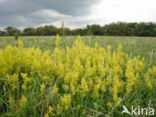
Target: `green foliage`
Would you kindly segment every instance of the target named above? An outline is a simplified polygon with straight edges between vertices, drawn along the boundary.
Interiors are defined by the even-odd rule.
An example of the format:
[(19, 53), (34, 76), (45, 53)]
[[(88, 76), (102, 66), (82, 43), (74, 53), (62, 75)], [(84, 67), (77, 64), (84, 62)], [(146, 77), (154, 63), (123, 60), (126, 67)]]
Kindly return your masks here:
[(23, 34), (26, 36), (32, 36), (36, 35), (36, 30), (33, 28), (26, 28), (23, 30)]
[(6, 27), (5, 30), (7, 35), (10, 36), (14, 36), (16, 34), (20, 34), (21, 33), (19, 29), (12, 27)]
[(14, 36), (16, 41), (17, 39), (18, 41), (19, 36), (16, 32)]
[(6, 32), (1, 30), (0, 31), (0, 36), (6, 36)]
[(58, 28), (52, 25), (48, 25), (42, 26), (35, 28), (25, 28), (22, 32), (16, 28), (12, 27), (8, 27), (4, 30), (6, 30), (6, 32), (2, 31), (0, 31), (0, 36), (5, 36), (5, 35), (9, 36), (13, 36), (16, 33), (26, 36), (49, 36), (59, 34), (59, 35), (63, 35), (62, 33), (64, 32), (64, 35), (80, 35), (85, 36), (83, 35), (93, 36), (91, 35), (103, 36), (101, 35), (110, 36), (148, 36), (152, 37), (156, 36), (156, 24), (151, 22), (145, 23), (144, 22), (138, 23), (134, 23), (116, 22), (118, 23), (113, 23), (102, 26), (96, 24), (90, 25), (88, 25), (84, 28), (79, 28), (71, 30), (70, 28), (64, 27), (64, 31), (61, 29), (63, 28)]

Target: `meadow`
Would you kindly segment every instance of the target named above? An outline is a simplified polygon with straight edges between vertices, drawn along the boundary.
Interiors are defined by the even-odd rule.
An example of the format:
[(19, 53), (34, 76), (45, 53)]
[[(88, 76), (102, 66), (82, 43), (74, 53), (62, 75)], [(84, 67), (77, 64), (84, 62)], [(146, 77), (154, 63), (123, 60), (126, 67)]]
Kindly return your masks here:
[[(87, 45), (91, 47), (94, 47), (94, 44), (97, 42), (101, 47), (106, 48), (108, 44), (109, 45), (112, 47), (112, 51), (113, 51), (117, 49), (119, 43), (121, 43), (123, 47), (122, 50), (124, 52), (128, 54), (132, 57), (140, 55), (140, 56), (145, 58), (145, 62), (147, 65), (148, 66), (153, 66), (151, 65), (155, 64), (156, 58), (156, 37), (134, 37), (116, 36), (82, 36), (83, 42)], [(56, 47), (55, 42), (56, 37), (54, 36), (25, 36), (19, 38), (23, 41), (24, 45), (25, 48), (29, 48), (33, 46), (37, 48), (38, 47), (43, 51), (49, 49), (52, 53), (55, 47)], [(4, 49), (6, 45), (12, 44), (10, 45), (15, 46), (17, 45), (16, 41), (13, 36), (9, 37), (0, 37), (0, 40), (1, 48)], [(73, 44), (77, 36), (65, 36), (64, 39), (61, 40), (60, 45), (61, 48), (66, 48), (67, 46), (72, 47)]]
[[(20, 39), (16, 40), (12, 37), (0, 37), (0, 113), (1, 117), (70, 117), (76, 117), (84, 116), (93, 117), (91, 116), (100, 117), (118, 117), (125, 116), (123, 117), (135, 116), (134, 113), (126, 114), (122, 115), (123, 105), (127, 107), (130, 111), (132, 105), (139, 108), (135, 115), (141, 116), (156, 115), (152, 109), (152, 108), (156, 109), (156, 92), (155, 94), (156, 86), (156, 37), (129, 37), (97, 36), (84, 36), (80, 37), (70, 36), (61, 37), (57, 36), (38, 36), (20, 37)], [(140, 108), (148, 108), (143, 112), (138, 111)]]

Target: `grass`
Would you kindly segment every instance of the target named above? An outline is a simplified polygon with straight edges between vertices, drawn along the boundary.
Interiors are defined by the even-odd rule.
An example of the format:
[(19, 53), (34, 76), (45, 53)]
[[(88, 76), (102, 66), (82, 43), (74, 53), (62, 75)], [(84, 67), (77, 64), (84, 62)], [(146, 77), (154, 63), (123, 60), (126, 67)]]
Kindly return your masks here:
[[(5, 87), (1, 87), (0, 94), (0, 107), (6, 107), (7, 109), (4, 108), (2, 112), (7, 112), (1, 116), (19, 116), (23, 115), (23, 117), (29, 116), (29, 113), (33, 113), (33, 117), (39, 116), (43, 117), (45, 112), (46, 113), (48, 109), (48, 105), (56, 106), (59, 101), (58, 97), (49, 93), (56, 82), (59, 89), (59, 94), (64, 95), (62, 94), (66, 94), (61, 90), (65, 80), (56, 80), (54, 74), (50, 74), (49, 76), (52, 80), (51, 82), (47, 82), (47, 84), (42, 80), (40, 75), (35, 74), (33, 75), (34, 83), (32, 89), (25, 91), (20, 89), (22, 84), (23, 83), (19, 82), (18, 90), (12, 93), (11, 89), (7, 88), (7, 92), (6, 93)], [(119, 43), (121, 43), (123, 47), (122, 51), (128, 54), (133, 57), (140, 55), (140, 56), (145, 58), (146, 68), (148, 68), (154, 65), (156, 61), (156, 37), (150, 38), (152, 37), (121, 37), (91, 36), (83, 36), (82, 38), (85, 44), (93, 48), (96, 41), (101, 47), (106, 48), (108, 44), (111, 46), (113, 51), (117, 49)], [(84, 98), (79, 95), (74, 95), (73, 99), (77, 104), (82, 105), (81, 110), (89, 111), (89, 114), (92, 114), (96, 116), (100, 115), (100, 112), (107, 113), (112, 117), (116, 117), (117, 115), (121, 115), (122, 107), (117, 106), (121, 103), (117, 103), (111, 110), (105, 110), (106, 105), (105, 101), (110, 101), (112, 94), (110, 90), (105, 93), (109, 95), (104, 95), (100, 98), (96, 100), (92, 100), (88, 95)], [(146, 88), (144, 84), (138, 84), (133, 89), (132, 93), (128, 97), (124, 96), (120, 102), (128, 107), (132, 105), (136, 106), (141, 104), (142, 106), (146, 106), (150, 99), (152, 103), (151, 106), (154, 107), (156, 106), (155, 93), (154, 94), (155, 89), (151, 90), (151, 92)], [(49, 50), (53, 52), (55, 45), (55, 36), (31, 36), (29, 37), (20, 37), (24, 44), (24, 48), (31, 48), (33, 45), (35, 48), (39, 47), (42, 51)], [(17, 41), (12, 37), (0, 37), (0, 48), (4, 49), (7, 45), (11, 44), (13, 46), (17, 46)], [(66, 48), (67, 46), (71, 47), (77, 37), (73, 36), (67, 36), (62, 39), (60, 45), (61, 48)], [(21, 101), (19, 97), (23, 96), (22, 95), (26, 96), (28, 100), (28, 104), (26, 109), (17, 109)], [(66, 116), (68, 115), (78, 117), (80, 111), (76, 108), (72, 108), (69, 112), (65, 112), (62, 116)], [(6, 94), (11, 94), (14, 98), (13, 102), (17, 102), (13, 105), (14, 108), (11, 106), (6, 106), (9, 95)], [(45, 84), (45, 92), (40, 91), (41, 84)], [(115, 86), (118, 84), (114, 82), (113, 86)], [(77, 83), (77, 87), (81, 84)], [(15, 110), (17, 115), (13, 113)], [(20, 70), (18, 74), (22, 73)], [(2, 83), (3, 85), (3, 79), (1, 79)], [(6, 60), (8, 57), (6, 55)], [(21, 76), (18, 77), (21, 78)], [(110, 87), (111, 90), (111, 84)], [(109, 92), (110, 91), (110, 95)]]
[[(122, 51), (128, 54), (132, 57), (140, 55), (140, 56), (145, 58), (145, 62), (147, 67), (153, 66), (155, 64), (156, 60), (156, 37), (126, 37), (102, 36), (83, 36), (82, 38), (86, 45), (89, 45), (90, 47), (94, 47), (94, 43), (96, 42), (101, 46), (105, 48), (109, 45), (112, 47), (112, 51), (117, 49), (119, 43), (121, 43), (123, 47)], [(54, 50), (55, 46), (55, 41), (56, 37), (54, 36), (31, 36), (27, 37), (20, 37), (24, 44), (24, 47), (28, 48), (34, 46), (34, 47), (38, 47), (43, 51), (48, 49), (52, 52)], [(4, 49), (6, 45), (12, 44), (10, 45), (14, 46), (17, 45), (16, 40), (15, 41), (14, 37), (0, 37), (0, 44), (2, 49)], [(68, 46), (71, 47), (74, 41), (77, 37), (73, 36), (66, 36), (65, 38), (61, 40), (61, 42), (60, 47), (65, 48)]]

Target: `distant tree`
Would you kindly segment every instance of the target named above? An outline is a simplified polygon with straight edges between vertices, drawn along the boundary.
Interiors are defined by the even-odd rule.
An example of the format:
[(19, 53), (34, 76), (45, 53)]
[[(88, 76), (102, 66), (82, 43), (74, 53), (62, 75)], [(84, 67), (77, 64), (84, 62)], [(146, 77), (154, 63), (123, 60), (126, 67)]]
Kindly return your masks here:
[(23, 30), (23, 34), (26, 36), (35, 36), (36, 34), (36, 30), (33, 28), (26, 28)]
[(19, 36), (17, 33), (14, 35), (15, 40), (18, 40)]
[(88, 30), (86, 34), (88, 36), (93, 36), (93, 34), (91, 30)]
[(54, 27), (56, 26), (50, 25), (49, 26), (47, 25), (43, 27), (43, 35), (48, 36), (52, 35), (56, 35), (58, 32), (58, 28)]
[(43, 27), (37, 27), (36, 30), (36, 35), (41, 36), (43, 36)]
[(75, 29), (71, 32), (74, 32), (71, 34), (75, 35), (79, 35), (84, 36), (86, 33), (85, 29), (79, 28), (77, 29)]
[(156, 38), (156, 28), (155, 26), (152, 30), (152, 36), (155, 36)]
[(72, 33), (71, 29), (66, 27), (64, 29), (64, 34), (67, 35), (71, 35)]
[(15, 36), (13, 35), (18, 34), (19, 35), (21, 31), (18, 29), (14, 27), (6, 27), (5, 30), (8, 36)]
[(127, 25), (128, 29), (127, 33), (128, 32), (127, 36), (137, 36), (136, 33), (136, 27), (137, 23), (128, 23)]
[(1, 30), (0, 31), (0, 36), (6, 36), (6, 32)]
[[(70, 28), (64, 27), (64, 35), (72, 35), (72, 30)], [(58, 30), (58, 34), (61, 35), (63, 35), (63, 31), (62, 28), (59, 28)]]
[(92, 25), (87, 25), (86, 29), (88, 33), (90, 33), (94, 35), (104, 35), (104, 31), (102, 27), (99, 25), (96, 24)]
[(62, 31), (62, 28), (59, 28), (57, 33), (60, 35), (63, 35), (63, 32), (64, 30), (64, 35), (67, 36), (68, 35), (72, 35), (72, 30), (70, 28), (64, 27), (64, 29)]
[[(84, 28), (79, 28), (71, 30), (70, 28), (65, 27), (64, 30), (64, 34), (67, 35), (82, 35), (80, 36), (87, 35), (99, 35), (116, 36), (156, 36), (156, 23), (150, 22), (145, 23), (145, 22), (138, 23), (132, 22), (134, 23), (118, 22), (117, 23), (113, 23), (102, 26), (98, 25), (99, 24), (88, 25)], [(6, 27), (4, 31), (0, 31), (0, 36), (13, 36), (18, 35), (35, 36), (49, 36), (59, 34), (59, 35), (63, 35), (62, 32), (63, 34), (62, 28), (58, 28), (52, 25), (46, 25), (44, 26), (43, 26), (35, 28), (25, 28), (22, 33), (19, 29), (18, 29), (14, 27)]]

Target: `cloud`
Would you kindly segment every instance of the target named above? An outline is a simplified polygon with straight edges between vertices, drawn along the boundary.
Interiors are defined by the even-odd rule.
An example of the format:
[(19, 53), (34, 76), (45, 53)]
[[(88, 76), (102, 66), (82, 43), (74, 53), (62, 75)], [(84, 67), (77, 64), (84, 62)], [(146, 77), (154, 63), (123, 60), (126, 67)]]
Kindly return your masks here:
[(45, 9), (32, 13), (31, 14), (32, 17), (38, 17), (38, 18), (42, 17), (42, 20), (48, 22), (46, 23), (43, 22), (41, 25), (52, 24), (58, 27), (62, 26), (61, 25), (62, 20), (63, 21), (65, 22), (65, 26), (69, 27), (73, 29), (73, 28), (77, 28), (82, 27), (88, 23), (92, 22), (92, 19), (88, 19), (90, 18), (87, 16), (75, 16), (62, 14), (56, 11), (48, 9)]
[(52, 24), (59, 27), (59, 26), (61, 26), (62, 19), (65, 23), (65, 26), (67, 26), (71, 28), (83, 27), (87, 24), (94, 24), (94, 23), (102, 25), (107, 24), (113, 22), (121, 21), (132, 22), (139, 22), (143, 21), (148, 22), (152, 21), (154, 22), (156, 18), (156, 1), (154, 0), (116, 0), (118, 1), (110, 0), (0, 0), (0, 26), (3, 27), (9, 26), (24, 27), (34, 27), (47, 24)]
[(55, 20), (63, 20), (68, 18), (73, 20), (73, 17), (77, 18), (78, 17), (89, 15), (91, 10), (91, 6), (100, 2), (102, 0), (4, 0), (0, 0), (0, 25), (6, 26), (8, 25), (20, 27), (35, 26), (40, 25), (46, 23), (53, 23), (57, 21)]
[(91, 18), (96, 20), (94, 21), (101, 24), (105, 24), (107, 23), (120, 21), (131, 22), (155, 22), (156, 16), (156, 1), (154, 0), (115, 0), (117, 1), (109, 0), (104, 0), (99, 4), (95, 4), (97, 5), (92, 6), (92, 13)]

